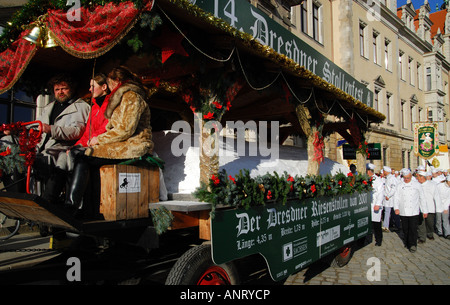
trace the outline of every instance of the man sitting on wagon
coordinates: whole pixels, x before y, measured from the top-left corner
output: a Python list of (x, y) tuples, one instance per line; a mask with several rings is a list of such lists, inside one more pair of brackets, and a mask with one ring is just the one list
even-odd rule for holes
[(46, 172), (50, 174), (45, 186), (43, 197), (51, 202), (57, 201), (59, 194), (56, 190), (62, 189), (62, 184), (65, 184), (66, 179), (67, 159), (60, 156), (65, 156), (65, 152), (80, 138), (84, 131), (91, 107), (83, 100), (76, 97), (75, 93), (76, 89), (76, 84), (73, 78), (66, 74), (61, 74), (52, 78), (49, 82), (49, 86), (53, 91), (55, 100), (44, 107), (42, 114), (36, 118), (42, 122), (42, 129), (43, 135), (41, 140), (37, 147), (37, 157), (35, 163), (35, 170), (41, 174)]

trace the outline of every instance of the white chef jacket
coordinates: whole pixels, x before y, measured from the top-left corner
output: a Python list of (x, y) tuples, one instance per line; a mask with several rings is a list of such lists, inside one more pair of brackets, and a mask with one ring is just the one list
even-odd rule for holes
[[(384, 196), (384, 179), (381, 178), (374, 175), (372, 177), (372, 185), (373, 189), (372, 192), (371, 213), (372, 221), (375, 222), (380, 222), (381, 220)], [(380, 207), (379, 211), (374, 211), (374, 206), (376, 205)]]
[(425, 196), (421, 184), (418, 182), (411, 180), (408, 184), (403, 181), (397, 185), (395, 192), (394, 203), (394, 210), (399, 210), (401, 216), (412, 216), (419, 215), (420, 211), (425, 214), (428, 214), (428, 210), (425, 201)]
[(441, 182), (446, 180), (445, 176), (441, 174), (442, 175), (436, 176), (438, 177), (433, 177), (432, 180), (433, 181), (437, 183), (441, 183)]
[(450, 187), (445, 181), (441, 183), (438, 183), (437, 185), (437, 189), (439, 192), (441, 200), (441, 204), (440, 206), (436, 205), (436, 213), (441, 213), (445, 210), (447, 210), (449, 209), (450, 201)]
[(437, 184), (429, 180), (426, 180), (422, 185), (421, 183), (424, 193), (425, 197), (425, 201), (427, 206), (428, 213), (435, 213), (436, 211), (436, 207), (442, 206), (441, 205), (441, 200), (439, 192), (437, 188)]
[[(384, 195), (384, 199), (383, 201), (384, 207), (393, 207), (394, 205), (394, 200), (396, 187), (398, 183), (398, 181), (395, 175), (390, 174), (385, 178)], [(389, 198), (387, 201), (385, 197)]]

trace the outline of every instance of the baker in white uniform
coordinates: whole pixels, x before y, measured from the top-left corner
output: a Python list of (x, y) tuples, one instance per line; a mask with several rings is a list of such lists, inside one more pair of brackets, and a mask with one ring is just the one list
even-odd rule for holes
[(373, 189), (372, 193), (371, 214), (373, 232), (375, 237), (375, 246), (381, 246), (382, 242), (381, 214), (382, 214), (384, 194), (384, 179), (380, 178), (375, 175), (375, 165), (369, 162), (366, 166), (366, 171), (368, 175), (372, 180), (372, 185)]
[(397, 178), (393, 175), (390, 167), (384, 165), (383, 170), (385, 178), (384, 193), (384, 198), (383, 202), (384, 208), (384, 219), (382, 227), (382, 231), (389, 232), (390, 222), (390, 213), (393, 206), (394, 199), (395, 195), (395, 190), (398, 183)]
[(398, 184), (395, 192), (394, 205), (395, 214), (400, 215), (404, 237), (405, 244), (411, 253), (417, 251), (418, 226), (419, 224), (419, 215), (421, 211), (425, 219), (428, 213), (423, 190), (421, 184), (415, 181), (412, 181), (412, 174), (410, 170), (404, 168), (403, 173), (403, 181)]
[(421, 184), (424, 192), (426, 205), (427, 205), (428, 214), (427, 219), (419, 218), (419, 231), (418, 233), (419, 243), (424, 243), (427, 238), (433, 241), (434, 237), (435, 218), (436, 208), (441, 206), (441, 201), (440, 194), (438, 188), (438, 184), (432, 181), (427, 179), (428, 175), (432, 175), (429, 172), (419, 171), (417, 177), (418, 180)]

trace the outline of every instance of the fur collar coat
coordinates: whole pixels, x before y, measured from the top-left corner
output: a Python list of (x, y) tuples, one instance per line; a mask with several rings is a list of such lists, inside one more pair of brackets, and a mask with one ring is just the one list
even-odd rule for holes
[(145, 100), (146, 92), (141, 87), (131, 82), (124, 84), (111, 94), (105, 113), (105, 118), (109, 120), (106, 126), (106, 132), (98, 136), (98, 144), (87, 150), (85, 154), (95, 157), (110, 159), (131, 159), (140, 157), (148, 153), (152, 153), (154, 145), (152, 141), (152, 135), (150, 123), (150, 108)]

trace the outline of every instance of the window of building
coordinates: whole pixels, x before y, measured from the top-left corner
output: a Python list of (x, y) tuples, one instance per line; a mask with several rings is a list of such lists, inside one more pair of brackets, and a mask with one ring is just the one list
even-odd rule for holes
[(384, 57), (385, 63), (385, 69), (389, 71), (391, 71), (391, 66), (390, 59), (391, 61), (390, 50), (390, 41), (386, 39), (385, 41), (384, 48), (384, 53), (385, 59)]
[(400, 78), (401, 80), (405, 80), (404, 61), (403, 63), (404, 52), (400, 51), (399, 54), (399, 68)]
[(365, 30), (366, 26), (364, 23), (360, 22), (359, 27), (359, 38), (360, 50), (360, 54), (361, 56), (365, 57)]
[(8, 119), (9, 108), (7, 104), (5, 102), (5, 104), (0, 102), (0, 124), (7, 124), (9, 122)]
[(436, 77), (436, 81), (435, 85), (437, 90), (442, 90), (441, 72), (440, 66), (439, 64), (436, 64), (436, 69), (435, 67), (436, 72), (435, 73)]
[(413, 125), (415, 121), (416, 123), (417, 118), (416, 107), (417, 109), (416, 104), (411, 103), (410, 110), (410, 129), (413, 130)]
[(402, 150), (401, 156), (402, 160), (402, 168), (406, 168), (406, 150)]
[(405, 110), (406, 102), (403, 100), (401, 100), (401, 124), (402, 128), (406, 128), (405, 123)]
[(414, 80), (413, 65), (413, 60), (410, 56), (408, 59), (408, 75), (410, 84), (414, 86), (415, 84)]
[(392, 95), (391, 93), (387, 93), (386, 96), (386, 109), (385, 113), (386, 117), (386, 121), (388, 124), (392, 124), (391, 109), (392, 103)]
[(415, 108), (413, 104), (410, 108), (410, 126), (412, 131), (413, 129), (413, 123), (415, 119), (414, 116), (416, 115), (414, 114)]
[(379, 89), (375, 89), (374, 94), (374, 106), (373, 108), (377, 111), (379, 111), (379, 99), (381, 90)]
[(377, 40), (378, 42), (378, 36), (379, 36), (377, 32), (373, 32), (372, 38), (373, 52), (373, 60), (375, 64), (378, 64), (378, 57), (379, 59), (378, 52), (378, 45)]
[(426, 70), (426, 90), (428, 91), (432, 90), (432, 80), (431, 71), (431, 67), (427, 67)]
[(301, 6), (301, 30), (303, 33), (308, 34), (308, 14), (307, 5), (307, 1), (304, 1)]
[(14, 122), (24, 122), (33, 121), (35, 117), (35, 104), (32, 97), (28, 96), (25, 92), (19, 91), (9, 90), (0, 96), (0, 124), (8, 124)]
[(312, 35), (313, 39), (319, 42), (322, 42), (321, 27), (321, 7), (320, 3), (314, 2), (312, 7), (313, 13), (313, 17), (312, 15), (313, 20), (313, 24), (312, 25), (313, 31)]
[(416, 69), (417, 79), (417, 86), (419, 90), (422, 90), (423, 86), (423, 80), (422, 75), (423, 77), (423, 71), (420, 63), (417, 63)]
[(432, 122), (433, 120), (433, 113), (432, 109), (427, 109), (427, 121), (428, 121)]

